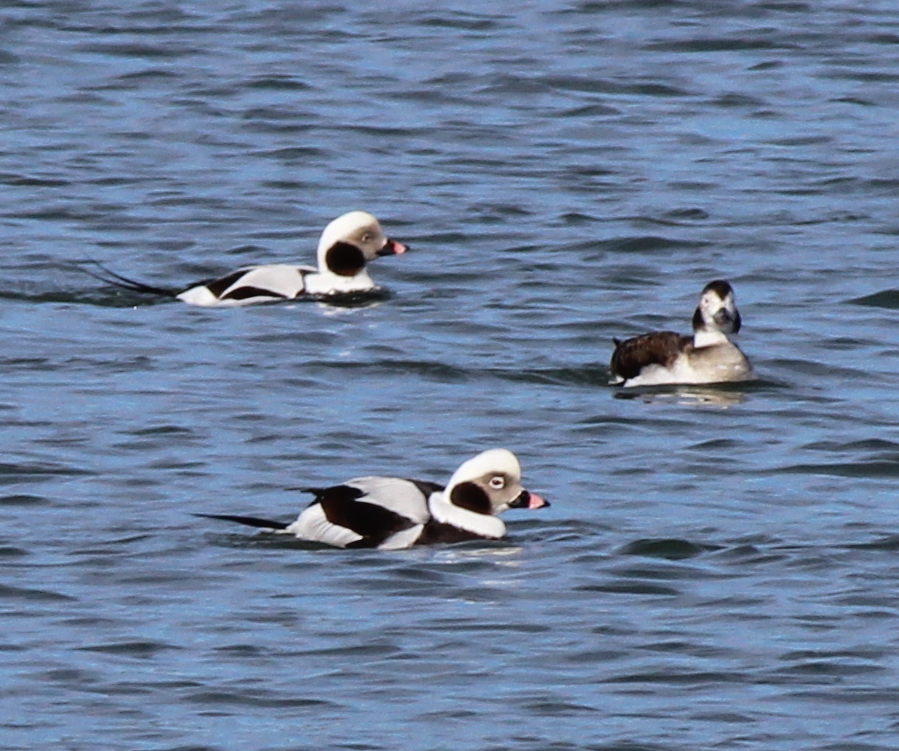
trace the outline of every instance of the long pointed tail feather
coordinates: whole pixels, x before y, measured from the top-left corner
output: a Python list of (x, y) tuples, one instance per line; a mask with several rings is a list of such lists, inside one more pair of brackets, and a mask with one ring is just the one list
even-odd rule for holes
[(289, 525), (289, 523), (275, 521), (263, 519), (256, 517), (238, 515), (218, 514), (194, 513), (192, 515), (197, 517), (214, 519), (232, 522), (258, 528), (274, 530), (285, 530)]
[(74, 265), (82, 272), (105, 283), (132, 291), (175, 298), (180, 293), (176, 290), (159, 287), (138, 281), (121, 275), (93, 259), (87, 258), (84, 263), (90, 263), (102, 270), (103, 274), (98, 273), (78, 263)]

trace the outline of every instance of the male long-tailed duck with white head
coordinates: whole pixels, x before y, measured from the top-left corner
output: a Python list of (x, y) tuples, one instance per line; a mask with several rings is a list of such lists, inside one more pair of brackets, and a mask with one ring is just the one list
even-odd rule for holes
[(499, 539), (505, 536), (506, 526), (497, 516), (509, 508), (535, 509), (550, 505), (542, 497), (525, 489), (521, 484), (521, 467), (515, 455), (506, 449), (489, 449), (464, 462), (454, 473), (445, 488), (432, 482), (392, 477), (368, 476), (351, 479), (337, 486), (303, 489), (316, 497), (293, 522), (279, 522), (253, 517), (217, 514), (196, 514), (205, 517), (240, 523), (273, 532), (293, 535), (302, 540), (319, 542), (342, 548), (402, 549), (421, 544), (449, 543), (480, 539)]
[(99, 264), (107, 276), (92, 274), (103, 281), (134, 291), (172, 297), (196, 306), (235, 306), (295, 299), (303, 297), (328, 300), (380, 291), (367, 272), (366, 263), (378, 257), (402, 254), (408, 250), (408, 246), (386, 237), (377, 219), (366, 211), (350, 211), (331, 221), (322, 232), (317, 249), (318, 268), (283, 264), (247, 266), (218, 278), (194, 284), (183, 290), (161, 288), (124, 277)]
[(752, 380), (756, 377), (752, 367), (745, 355), (727, 336), (741, 330), (741, 316), (736, 307), (733, 289), (727, 281), (715, 280), (706, 285), (701, 294), (699, 304), (693, 315), (693, 337), (669, 331), (647, 333), (624, 341), (614, 340), (616, 346), (611, 359), (611, 384), (629, 387), (672, 384), (706, 384)]

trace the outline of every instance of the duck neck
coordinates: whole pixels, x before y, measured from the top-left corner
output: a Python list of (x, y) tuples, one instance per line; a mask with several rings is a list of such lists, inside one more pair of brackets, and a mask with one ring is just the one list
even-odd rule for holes
[(724, 344), (729, 342), (727, 335), (723, 332), (719, 330), (711, 330), (703, 328), (694, 331), (693, 343), (695, 348), (707, 347)]
[(462, 529), (482, 537), (499, 539), (505, 535), (506, 527), (502, 520), (495, 516), (477, 513), (454, 505), (447, 500), (447, 491), (434, 493), (430, 497), (428, 503), (431, 514), (436, 521)]

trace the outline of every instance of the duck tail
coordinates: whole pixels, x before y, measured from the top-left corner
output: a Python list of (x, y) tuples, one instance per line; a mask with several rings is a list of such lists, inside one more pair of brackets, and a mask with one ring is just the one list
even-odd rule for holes
[(269, 530), (277, 531), (286, 529), (290, 524), (287, 523), (269, 520), (256, 517), (238, 515), (218, 514), (194, 513), (192, 515), (197, 517), (221, 520)]
[[(94, 259), (88, 258), (82, 263), (75, 263), (76, 267), (82, 272), (105, 283), (136, 292), (176, 298), (180, 291), (152, 285), (120, 275)], [(98, 267), (102, 273), (93, 270), (85, 266), (85, 262)]]

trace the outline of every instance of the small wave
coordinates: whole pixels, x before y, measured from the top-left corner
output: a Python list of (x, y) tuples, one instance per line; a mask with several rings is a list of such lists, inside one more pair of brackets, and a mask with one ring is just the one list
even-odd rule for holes
[(257, 689), (244, 691), (206, 690), (198, 691), (184, 697), (188, 701), (197, 704), (218, 706), (225, 705), (233, 705), (239, 707), (252, 707), (272, 709), (298, 709), (309, 708), (320, 709), (324, 707), (336, 708), (338, 705), (331, 701), (305, 697), (283, 697), (272, 692), (262, 692)]
[(9, 599), (13, 599), (33, 601), (67, 601), (76, 599), (64, 594), (52, 591), (39, 589), (17, 587), (0, 584), (0, 600)]
[(444, 382), (461, 382), (488, 379), (545, 385), (608, 386), (609, 369), (596, 365), (567, 368), (536, 368), (532, 369), (502, 368), (468, 368), (434, 361), (414, 360), (377, 360), (370, 362), (325, 361), (319, 360), (306, 362), (307, 367), (331, 370), (350, 370), (383, 374), (411, 374)]
[(803, 463), (786, 466), (775, 470), (775, 473), (784, 474), (805, 474), (835, 476), (840, 477), (865, 479), (899, 477), (899, 457), (857, 461), (826, 463)]
[(29, 494), (24, 494), (19, 493), (15, 494), (0, 496), (0, 506), (28, 506), (45, 504), (49, 502), (47, 498), (40, 496)]
[(640, 556), (656, 558), (662, 558), (668, 560), (681, 560), (695, 557), (707, 552), (719, 550), (723, 546), (694, 543), (686, 540), (671, 538), (661, 539), (640, 539), (625, 545), (619, 552), (623, 555)]
[(38, 303), (56, 303), (86, 305), (111, 308), (130, 308), (171, 302), (170, 299), (121, 290), (111, 290), (107, 289), (97, 290), (46, 290), (38, 291), (6, 289), (0, 292), (0, 299), (23, 302)]
[(53, 477), (88, 476), (96, 473), (80, 468), (56, 464), (42, 463), (13, 463), (1, 462), (0, 467), (0, 484), (7, 484), (27, 482), (37, 482)]
[(142, 658), (151, 658), (161, 652), (180, 648), (166, 643), (147, 640), (118, 642), (79, 647), (76, 649), (83, 651)]
[(849, 304), (871, 307), (883, 308), (895, 310), (899, 308), (899, 289), (891, 289), (886, 290), (845, 301)]
[(684, 241), (653, 235), (631, 237), (615, 238), (595, 243), (591, 243), (591, 247), (614, 253), (632, 253), (647, 254), (666, 253), (672, 250), (688, 249), (694, 251), (709, 244), (701, 241)]

